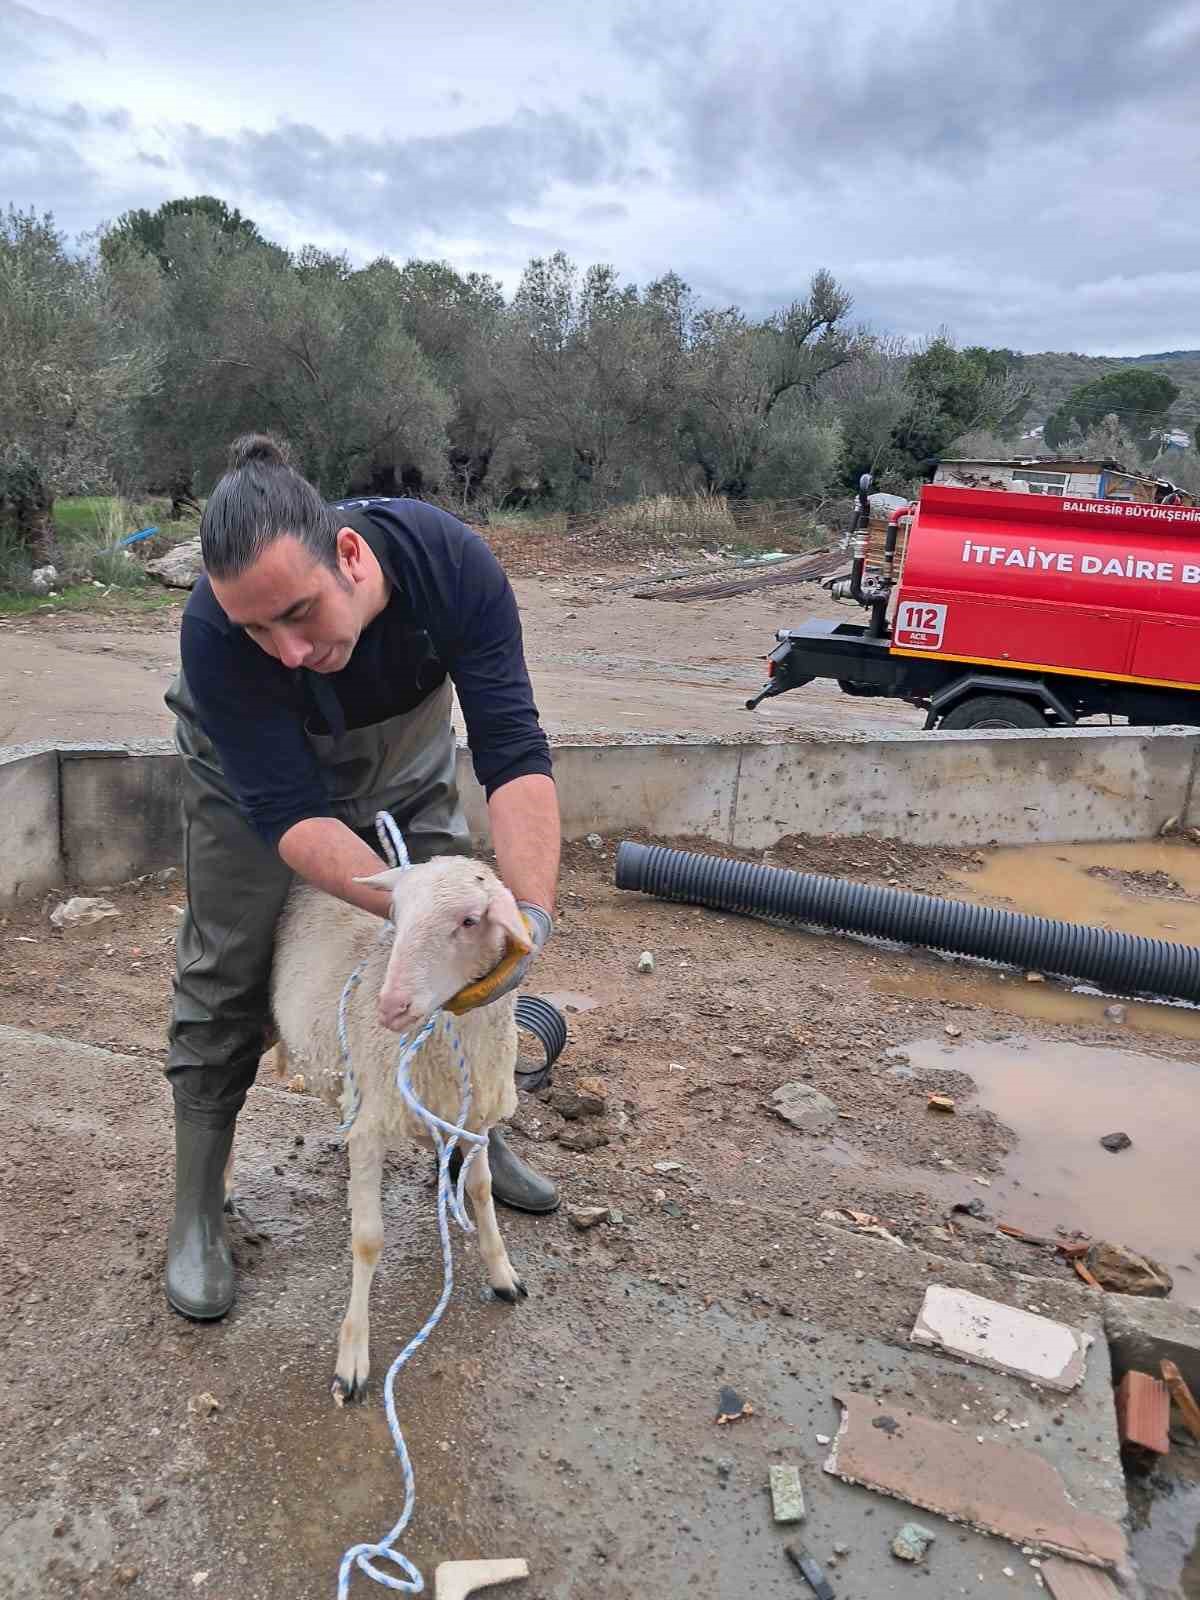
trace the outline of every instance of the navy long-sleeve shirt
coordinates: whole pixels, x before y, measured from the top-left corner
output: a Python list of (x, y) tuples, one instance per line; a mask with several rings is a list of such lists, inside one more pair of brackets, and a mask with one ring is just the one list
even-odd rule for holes
[(449, 676), (457, 690), (476, 776), (489, 797), (504, 784), (527, 773), (552, 774), (549, 744), (539, 722), (524, 656), (519, 612), (508, 579), (486, 542), (450, 514), (416, 500), (386, 499), (342, 501), (334, 509), (366, 539), (392, 586), (386, 607), (363, 631), (345, 668), (328, 676), (285, 667), (227, 619), (204, 576), (193, 589), (181, 627), (181, 664), (201, 724), (248, 819), (272, 846), (298, 821), (331, 815), (330, 798), (321, 766), (305, 731), (338, 735), (412, 710)]

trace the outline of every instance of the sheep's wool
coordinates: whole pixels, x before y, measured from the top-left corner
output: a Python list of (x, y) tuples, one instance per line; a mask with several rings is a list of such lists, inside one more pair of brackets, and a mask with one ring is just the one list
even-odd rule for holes
[[(414, 1139), (430, 1142), (426, 1127), (408, 1111), (395, 1088), (394, 1077), (400, 1049), (397, 1036), (381, 1027), (375, 1008), (391, 948), (379, 939), (380, 921), (374, 916), (300, 883), (291, 892), (277, 930), (271, 994), (275, 1020), (290, 1060), (343, 1116), (348, 1112), (337, 1033), (338, 1002), (347, 976), (366, 958), (362, 978), (347, 1005), (347, 1036), (362, 1103), (354, 1132), (379, 1133), (390, 1146)], [(466, 1127), (478, 1132), (512, 1116), (517, 1107), (514, 1073), (518, 1047), (513, 994), (452, 1019), (467, 1059), (472, 1087), (472, 1104)], [(461, 1110), (459, 1073), (450, 1037), (438, 1026), (411, 1063), (411, 1083), (418, 1100), (437, 1116), (456, 1124)]]

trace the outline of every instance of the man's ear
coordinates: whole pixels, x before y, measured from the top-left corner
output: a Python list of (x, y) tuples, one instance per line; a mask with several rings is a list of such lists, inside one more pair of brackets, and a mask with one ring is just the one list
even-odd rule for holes
[(404, 869), (400, 868), (391, 868), (369, 876), (355, 876), (352, 881), (377, 887), (391, 893), (403, 875)]
[(533, 947), (528, 928), (512, 894), (502, 883), (493, 891), (485, 912), (487, 919), (504, 930), (510, 947), (514, 947), (523, 955), (529, 953)]

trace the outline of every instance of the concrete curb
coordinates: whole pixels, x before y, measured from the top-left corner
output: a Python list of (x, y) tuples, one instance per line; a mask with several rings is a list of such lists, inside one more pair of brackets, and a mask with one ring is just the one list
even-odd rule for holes
[[(565, 839), (641, 831), (662, 839), (694, 837), (746, 849), (764, 849), (793, 834), (899, 837), (913, 844), (964, 846), (1152, 838), (1169, 818), (1200, 826), (1200, 734), (1188, 729), (1087, 728), (1069, 732), (901, 733), (873, 740), (817, 739), (769, 744), (672, 743), (554, 744), (554, 758)], [(172, 739), (149, 739), (117, 743), (49, 743), (0, 748), (0, 905), (33, 896), (65, 882), (81, 886), (115, 882), (178, 863), (181, 852), (179, 759)], [(465, 747), (459, 747), (459, 777), (467, 817), (476, 840), (488, 840), (486, 807)]]

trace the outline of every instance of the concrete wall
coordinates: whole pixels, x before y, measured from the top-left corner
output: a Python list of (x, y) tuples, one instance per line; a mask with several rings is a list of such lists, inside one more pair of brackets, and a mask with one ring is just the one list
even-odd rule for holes
[[(692, 837), (749, 849), (767, 849), (789, 834), (873, 834), (928, 845), (1016, 844), (1149, 838), (1171, 817), (1200, 828), (1200, 735), (1186, 730), (1092, 729), (1065, 732), (904, 733), (877, 740), (814, 739), (787, 743), (555, 745), (555, 766), (565, 839), (639, 832), (663, 839)], [(0, 904), (38, 894), (58, 884), (89, 886), (112, 883), (180, 862), (179, 761), (171, 740), (146, 740), (128, 744), (35, 746), (0, 749)], [(486, 808), (463, 749), (458, 770), (467, 817), (477, 840), (487, 839)]]
[(59, 833), (58, 758), (54, 751), (43, 747), (21, 746), (0, 748), (0, 904), (36, 895), (61, 880), (61, 846)]

